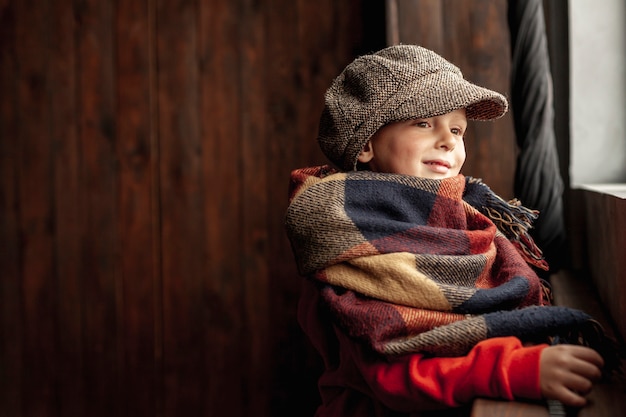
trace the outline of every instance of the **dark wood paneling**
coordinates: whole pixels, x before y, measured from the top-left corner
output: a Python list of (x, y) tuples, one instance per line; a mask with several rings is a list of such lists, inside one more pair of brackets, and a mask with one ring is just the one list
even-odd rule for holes
[(238, 2), (221, 2), (212, 6), (202, 5), (200, 12), (200, 41), (201, 77), (200, 81), (201, 101), (202, 136), (205, 140), (203, 151), (203, 176), (206, 182), (203, 192), (211, 203), (206, 205), (205, 214), (207, 221), (204, 231), (208, 237), (206, 254), (209, 279), (204, 279), (204, 315), (208, 325), (207, 360), (203, 371), (208, 377), (208, 387), (204, 397), (207, 415), (223, 415), (226, 407), (235, 415), (245, 415), (246, 404), (242, 401), (242, 395), (251, 395), (242, 385), (242, 378), (246, 378), (246, 369), (242, 366), (246, 348), (242, 294), (245, 289), (240, 258), (242, 226), (241, 219), (243, 209), (240, 182), (241, 123), (242, 113), (240, 77), (240, 49), (237, 40), (246, 23), (240, 19)]
[[(52, 178), (51, 144), (48, 131), (51, 120), (47, 105), (47, 94), (51, 81), (47, 74), (47, 50), (38, 48), (40, 44), (47, 41), (46, 22), (48, 9), (45, 5), (34, 10), (25, 1), (15, 4), (15, 44), (17, 71), (14, 81), (17, 85), (17, 104), (20, 113), (16, 114), (17, 130), (15, 138), (17, 145), (13, 157), (17, 163), (16, 198), (20, 247), (18, 256), (20, 277), (18, 295), (21, 299), (21, 328), (19, 334), (22, 344), (21, 381), (23, 413), (30, 415), (50, 416), (54, 408), (56, 392), (56, 375), (55, 362), (49, 359), (56, 357), (54, 314), (56, 309), (55, 296), (53, 241)], [(27, 401), (32, 396), (37, 397), (38, 401)]]
[[(268, 151), (270, 136), (266, 108), (266, 99), (273, 92), (268, 88), (269, 70), (267, 63), (275, 58), (268, 53), (267, 45), (273, 40), (268, 37), (269, 27), (272, 22), (265, 18), (269, 13), (253, 0), (243, 0), (239, 14), (240, 24), (239, 40), (240, 44), (240, 80), (241, 96), (240, 169), (241, 203), (242, 211), (240, 220), (242, 229), (240, 250), (241, 274), (245, 291), (241, 294), (243, 327), (241, 342), (243, 347), (242, 369), (248, 374), (243, 383), (244, 392), (243, 403), (245, 415), (254, 414), (255, 410), (267, 410), (269, 387), (266, 376), (270, 374), (270, 348), (272, 344), (272, 334), (269, 327), (270, 319), (268, 314), (270, 299), (268, 286), (271, 278), (268, 273), (268, 261), (272, 259), (269, 255), (268, 237), (271, 231), (267, 228), (268, 213), (271, 207), (267, 192), (268, 185), (273, 179), (268, 177)], [(273, 6), (282, 8), (282, 4)]]
[(0, 106), (1, 117), (0, 122), (0, 269), (1, 273), (0, 286), (0, 376), (1, 380), (0, 399), (4, 412), (8, 415), (22, 415), (23, 380), (22, 376), (24, 323), (22, 303), (20, 258), (22, 245), (19, 221), (21, 216), (19, 210), (18, 195), (20, 191), (19, 176), (19, 124), (18, 115), (22, 115), (19, 109), (17, 44), (16, 39), (18, 25), (15, 6), (6, 2), (0, 3), (0, 89), (1, 93)]
[(50, 83), (48, 104), (51, 117), (50, 139), (53, 144), (52, 153), (54, 186), (53, 190), (55, 267), (57, 315), (57, 357), (50, 359), (57, 363), (58, 414), (77, 417), (86, 415), (86, 397), (84, 380), (86, 367), (83, 352), (84, 301), (83, 292), (82, 246), (87, 237), (83, 228), (83, 201), (81, 149), (77, 119), (78, 106), (77, 87), (76, 22), (72, 5), (64, 2), (48, 9), (49, 44), (52, 48), (49, 53), (48, 70)]
[(582, 190), (586, 228), (587, 253), (585, 258), (588, 262), (588, 269), (591, 283), (596, 287), (601, 301), (608, 314), (613, 320), (621, 340), (626, 340), (626, 289), (624, 285), (626, 281), (626, 260), (624, 253), (626, 246), (626, 199), (624, 198), (626, 189), (623, 185), (614, 184), (606, 186), (589, 186)]
[[(325, 88), (355, 56), (384, 47), (384, 6), (361, 0), (189, 1), (185, 0), (69, 1), (0, 0), (0, 336), (0, 415), (15, 416), (240, 416), (311, 415), (318, 401), (316, 381), (320, 363), (297, 325), (296, 312), (300, 283), (283, 227), (289, 172), (296, 167), (326, 163), (315, 141)], [(427, 6), (443, 17), (420, 31), (449, 52), (486, 84), (501, 70), (499, 2), (479, 1), (474, 11), (463, 3), (449, 17), (458, 24), (453, 35), (436, 2)], [(484, 51), (473, 59), (452, 41), (455, 35)], [(491, 153), (493, 130), (482, 148)], [(501, 167), (492, 161), (484, 167), (497, 171)], [(483, 25), (491, 27), (487, 37), (478, 30)]]
[(120, 342), (121, 385), (120, 398), (123, 410), (122, 415), (156, 415), (161, 405), (160, 365), (162, 356), (161, 311), (162, 300), (160, 267), (159, 192), (158, 171), (159, 155), (155, 115), (155, 83), (153, 69), (155, 65), (153, 38), (155, 23), (153, 4), (142, 0), (127, 0), (117, 3), (115, 14), (114, 36), (119, 47), (115, 50), (116, 74), (115, 92), (116, 96), (116, 125), (117, 139), (115, 148), (118, 170), (116, 221), (119, 232), (117, 259), (121, 300), (119, 300), (121, 319), (118, 335)]
[(207, 387), (206, 362), (210, 359), (207, 355), (211, 335), (207, 332), (203, 287), (204, 280), (208, 279), (206, 261), (207, 241), (205, 233), (207, 219), (204, 215), (204, 208), (211, 200), (210, 187), (209, 179), (202, 176), (202, 138), (200, 134), (200, 117), (198, 105), (200, 101), (198, 46), (198, 13), (196, 1), (156, 1), (157, 109), (160, 161), (160, 207), (161, 213), (163, 297), (163, 407), (166, 415), (205, 414), (203, 397)]
[(245, 415), (242, 395), (250, 395), (242, 386), (242, 378), (247, 378), (241, 361), (245, 359), (244, 325), (242, 303), (243, 283), (240, 258), (242, 225), (241, 221), (242, 209), (240, 177), (241, 119), (240, 53), (237, 41), (242, 25), (246, 24), (240, 19), (238, 2), (220, 2), (211, 6), (203, 5), (200, 10), (200, 31), (199, 48), (201, 73), (200, 88), (201, 134), (204, 139), (202, 161), (202, 173), (206, 187), (201, 191), (211, 203), (205, 206), (206, 223), (203, 232), (208, 237), (206, 252), (202, 254), (207, 258), (207, 279), (203, 280), (203, 316), (206, 321), (208, 342), (205, 353), (207, 357), (203, 371), (207, 375), (208, 383), (204, 393), (205, 415), (223, 415), (226, 407), (235, 415)]
[(78, 127), (79, 181), (79, 211), (76, 221), (81, 229), (79, 270), (83, 308), (80, 314), (82, 318), (82, 353), (85, 366), (83, 377), (86, 415), (110, 414), (119, 416), (122, 412), (122, 404), (120, 396), (124, 377), (121, 360), (122, 299), (120, 269), (117, 261), (121, 240), (121, 232), (118, 227), (119, 181), (119, 166), (115, 151), (120, 138), (117, 134), (115, 50), (115, 12), (113, 3), (96, 0), (86, 0), (76, 4), (73, 12), (76, 24), (77, 109), (75, 121)]

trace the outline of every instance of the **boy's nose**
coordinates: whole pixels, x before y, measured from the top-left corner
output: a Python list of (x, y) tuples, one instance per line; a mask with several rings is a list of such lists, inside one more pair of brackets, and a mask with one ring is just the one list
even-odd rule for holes
[(454, 135), (450, 132), (448, 131), (444, 131), (439, 134), (438, 147), (443, 148), (449, 151), (454, 150), (454, 149), (456, 145), (456, 139)]

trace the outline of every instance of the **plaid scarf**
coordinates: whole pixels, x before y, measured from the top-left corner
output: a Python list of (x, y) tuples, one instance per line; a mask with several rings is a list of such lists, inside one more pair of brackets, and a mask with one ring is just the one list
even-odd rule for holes
[(544, 342), (557, 335), (563, 340), (593, 339), (599, 332), (597, 325), (585, 313), (568, 308), (551, 306), (544, 283), (529, 265), (548, 268), (527, 232), (537, 214), (516, 202), (508, 203), (498, 197), (481, 181), (461, 175), (441, 180), (362, 171), (343, 173), (326, 166), (295, 170), (291, 176), (290, 201), (286, 216), (286, 227), (300, 273), (316, 282), (324, 301), (337, 323), (349, 335), (362, 341), (381, 354), (392, 355), (418, 352), (440, 356), (463, 356), (477, 343), (488, 338), (513, 335), (525, 341)]

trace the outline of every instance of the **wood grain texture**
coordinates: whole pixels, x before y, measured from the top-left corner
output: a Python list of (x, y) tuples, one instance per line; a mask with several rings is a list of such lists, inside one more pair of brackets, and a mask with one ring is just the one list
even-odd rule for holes
[(119, 249), (116, 260), (121, 297), (119, 309), (122, 318), (119, 331), (121, 372), (124, 384), (120, 394), (124, 415), (156, 415), (161, 395), (160, 386), (159, 363), (162, 341), (159, 328), (161, 315), (158, 311), (162, 302), (160, 274), (160, 248), (159, 229), (154, 220), (159, 218), (159, 206), (156, 200), (159, 183), (154, 167), (159, 156), (152, 101), (155, 94), (153, 82), (154, 55), (152, 51), (152, 32), (155, 26), (151, 3), (138, 0), (128, 0), (117, 4), (115, 23), (113, 27), (115, 39), (124, 48), (117, 48), (114, 57), (116, 64), (116, 133), (118, 137), (115, 148), (119, 179), (116, 192), (119, 202), (116, 208), (116, 222), (119, 233)]
[[(52, 191), (52, 162), (51, 157), (52, 143), (49, 139), (48, 127), (51, 122), (51, 115), (47, 110), (47, 91), (51, 84), (47, 74), (48, 57), (46, 53), (32, 53), (39, 43), (47, 38), (46, 25), (47, 5), (31, 10), (28, 3), (20, 3), (15, 7), (16, 29), (16, 58), (18, 71), (15, 81), (17, 85), (17, 105), (20, 110), (17, 116), (16, 149), (15, 159), (18, 165), (16, 182), (17, 186), (16, 202), (19, 212), (19, 236), (21, 243), (19, 258), (20, 277), (19, 286), (23, 319), (21, 333), (23, 345), (21, 371), (23, 377), (21, 387), (27, 394), (22, 395), (23, 413), (44, 416), (51, 416), (56, 394), (56, 380), (58, 373), (54, 362), (46, 358), (57, 356), (55, 324), (54, 318), (56, 311), (54, 265)], [(36, 402), (28, 401), (31, 394), (40, 400)]]
[(202, 192), (210, 203), (204, 205), (207, 221), (202, 232), (207, 236), (206, 262), (208, 279), (203, 279), (204, 315), (208, 333), (207, 360), (203, 371), (208, 377), (204, 401), (206, 415), (223, 415), (227, 403), (233, 415), (245, 415), (242, 395), (249, 395), (242, 388), (241, 380), (246, 377), (242, 363), (244, 346), (241, 342), (245, 334), (243, 330), (241, 295), (244, 289), (239, 258), (242, 229), (241, 220), (242, 207), (240, 182), (241, 92), (239, 80), (240, 56), (235, 40), (239, 35), (239, 5), (235, 2), (218, 2), (209, 6), (203, 3), (199, 10), (200, 101), (201, 135), (204, 139), (202, 158), (202, 176), (205, 180), (205, 187)]
[(580, 190), (583, 195), (586, 231), (587, 266), (591, 280), (598, 292), (599, 296), (613, 319), (622, 339), (626, 339), (626, 212), (626, 199), (597, 190)]
[(22, 235), (19, 222), (21, 216), (18, 201), (18, 196), (20, 191), (19, 176), (20, 167), (19, 154), (20, 117), (24, 117), (20, 110), (18, 67), (17, 44), (18, 23), (15, 5), (3, 2), (0, 11), (0, 88), (4, 97), (0, 102), (0, 110), (2, 117), (0, 125), (0, 268), (2, 275), (0, 282), (0, 292), (2, 299), (0, 306), (0, 361), (2, 365), (0, 399), (3, 408), (8, 415), (22, 415), (23, 383), (22, 372), (24, 352), (24, 331), (23, 300), (21, 288), (22, 278), (21, 267)]
[(198, 41), (197, 3), (188, 1), (158, 1), (155, 8), (157, 27), (156, 39), (157, 73), (157, 111), (159, 141), (160, 213), (163, 324), (163, 410), (167, 415), (205, 414), (204, 397), (209, 376), (205, 371), (206, 364), (209, 359), (209, 335), (207, 331), (203, 284), (207, 271), (205, 223), (210, 220), (204, 216), (204, 208), (208, 201), (207, 184), (202, 174), (203, 141), (200, 135)]
[(549, 417), (548, 410), (544, 404), (523, 402), (512, 402), (481, 398), (476, 400), (475, 401), (471, 413), (471, 417)]
[(122, 388), (123, 374), (121, 359), (122, 288), (117, 259), (120, 236), (117, 220), (118, 194), (118, 163), (115, 146), (118, 142), (115, 88), (115, 70), (113, 25), (115, 16), (112, 3), (93, 0), (86, 0), (73, 10), (77, 23), (76, 32), (77, 102), (76, 123), (78, 128), (79, 178), (79, 214), (76, 219), (81, 229), (80, 264), (81, 295), (84, 306), (81, 312), (82, 322), (82, 356), (87, 368), (83, 374), (84, 397), (87, 416), (102, 413), (121, 414), (123, 405), (120, 396)]
[(57, 364), (58, 379), (57, 384), (59, 414), (78, 417), (86, 414), (84, 374), (85, 364), (82, 354), (84, 346), (83, 332), (84, 320), (82, 312), (84, 308), (81, 258), (81, 251), (83, 240), (81, 167), (79, 128), (76, 117), (78, 112), (77, 85), (77, 62), (74, 13), (71, 4), (63, 3), (49, 9), (48, 21), (50, 44), (53, 48), (49, 53), (48, 72), (51, 84), (48, 103), (51, 115), (50, 138), (53, 145), (51, 156), (53, 161), (52, 174), (53, 182), (54, 238), (55, 274), (57, 290), (57, 337), (57, 357), (53, 359)]

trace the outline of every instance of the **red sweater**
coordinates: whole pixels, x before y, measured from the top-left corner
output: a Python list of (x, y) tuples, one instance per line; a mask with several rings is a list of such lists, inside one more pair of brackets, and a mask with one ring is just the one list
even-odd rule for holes
[(330, 317), (320, 305), (319, 293), (312, 283), (305, 281), (299, 307), (299, 320), (303, 329), (321, 355), (326, 369), (318, 382), (322, 401), (316, 413), (316, 417), (329, 417), (398, 416), (398, 412), (408, 415), (421, 411), (445, 407), (455, 407), (468, 404), (476, 397), (502, 398), (510, 400), (518, 398), (541, 399), (539, 384), (539, 360), (541, 352), (547, 345), (523, 347), (519, 339), (512, 337), (492, 338), (477, 344), (465, 357), (426, 357), (420, 354), (411, 354), (393, 358), (385, 357), (373, 352), (346, 335), (337, 327), (333, 325)]

